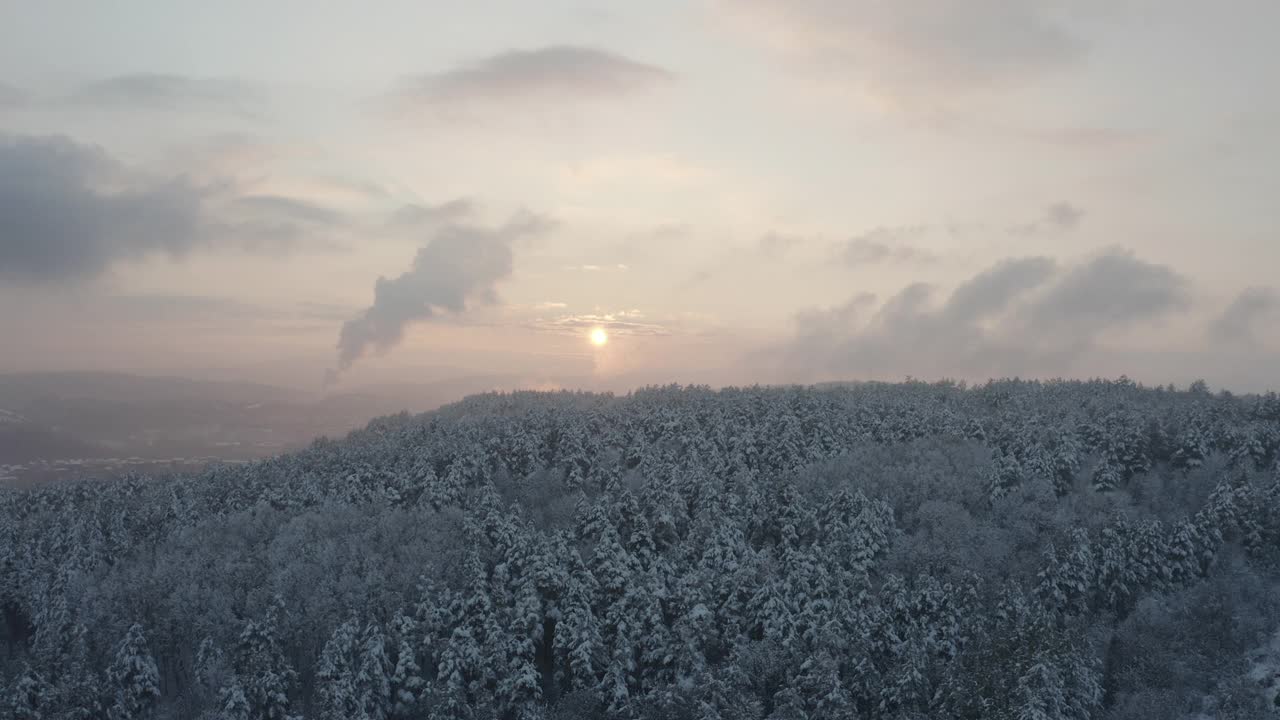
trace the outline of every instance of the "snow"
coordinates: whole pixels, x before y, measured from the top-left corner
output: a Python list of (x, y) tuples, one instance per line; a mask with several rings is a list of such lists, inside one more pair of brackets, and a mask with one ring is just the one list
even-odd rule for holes
[(1270, 643), (1252, 655), (1253, 664), (1248, 674), (1248, 679), (1257, 687), (1261, 688), (1269, 707), (1277, 707), (1278, 698), (1280, 698), (1280, 630), (1271, 639)]

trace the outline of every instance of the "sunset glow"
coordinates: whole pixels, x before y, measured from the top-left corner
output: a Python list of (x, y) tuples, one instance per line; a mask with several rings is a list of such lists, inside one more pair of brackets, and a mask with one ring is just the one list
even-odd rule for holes
[(1278, 0), (527, 0), (335, 2), (0, 1), (0, 661), (0, 720), (7, 718), (611, 718), (1022, 717), (1115, 720), (1280, 718), (1280, 227), (1274, 203), (1280, 185)]
[(0, 30), (0, 373), (67, 371), (120, 372), (273, 384), (319, 393), (392, 383), (445, 382), (452, 400), (463, 397), (454, 380), (478, 376), (618, 392), (680, 380), (716, 386), (857, 379), (1129, 376), (1146, 384), (1205, 382), (1239, 391), (1271, 389), (1280, 360), (1280, 290), (1272, 197), (1280, 183), (1280, 145), (1272, 130), (1280, 105), (1262, 70), (1280, 64), (1278, 3), (1141, 2), (781, 0), (633, 3), (392, 3), (372, 16), (297, 3), (218, 3), (214, 7), (141, 0), (133, 3), (25, 3)]

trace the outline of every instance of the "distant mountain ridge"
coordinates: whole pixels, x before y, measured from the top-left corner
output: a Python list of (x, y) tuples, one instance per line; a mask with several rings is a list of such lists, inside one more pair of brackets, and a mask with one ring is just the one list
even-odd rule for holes
[(69, 435), (23, 422), (0, 422), (0, 464), (18, 464), (46, 458), (94, 458), (104, 456), (108, 451), (102, 447)]
[(517, 375), (477, 374), (442, 378), (437, 374), (425, 383), (401, 382), (365, 385), (322, 394), (268, 384), (102, 372), (39, 372), (0, 374), (0, 465), (15, 465), (37, 461), (132, 457), (162, 459), (201, 457), (242, 460), (268, 456), (304, 446), (320, 436), (336, 437), (363, 426), (371, 419), (404, 411), (423, 412), (477, 393), (519, 387), (523, 380)]

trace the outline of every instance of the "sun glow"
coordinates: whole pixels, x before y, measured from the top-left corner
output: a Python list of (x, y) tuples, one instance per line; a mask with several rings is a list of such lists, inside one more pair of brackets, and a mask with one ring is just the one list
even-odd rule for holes
[(608, 335), (604, 329), (598, 327), (591, 330), (589, 337), (591, 343), (596, 346), (604, 346), (608, 341)]

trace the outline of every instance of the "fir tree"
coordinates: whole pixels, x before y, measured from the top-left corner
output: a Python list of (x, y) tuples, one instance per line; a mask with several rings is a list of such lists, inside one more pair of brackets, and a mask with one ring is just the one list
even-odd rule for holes
[(12, 683), (7, 703), (9, 711), (14, 720), (44, 720), (52, 709), (52, 698), (51, 689), (43, 677), (28, 665)]
[(316, 690), (318, 698), (316, 708), (318, 720), (347, 720), (358, 717), (361, 706), (357, 692), (353, 669), (353, 653), (356, 640), (356, 627), (354, 621), (347, 621), (336, 629), (324, 647), (316, 669)]
[(129, 629), (124, 639), (117, 645), (114, 660), (107, 673), (107, 679), (114, 691), (114, 700), (108, 713), (111, 720), (145, 720), (153, 716), (160, 694), (158, 669), (150, 654), (141, 626), (135, 623)]
[(563, 686), (568, 690), (594, 687), (598, 680), (597, 672), (603, 651), (603, 640), (597, 619), (592, 609), (591, 590), (587, 583), (591, 579), (579, 559), (575, 564), (578, 570), (571, 575), (567, 592), (564, 615), (557, 628), (554, 652), (559, 661), (558, 675)]
[(246, 695), (244, 688), (238, 681), (234, 681), (225, 688), (221, 695), (221, 712), (218, 720), (256, 720), (259, 716), (255, 714)]
[[(271, 602), (262, 621), (249, 621), (240, 635), (235, 651), (233, 665), (236, 680), (231, 689), (238, 688), (248, 704), (250, 717), (256, 720), (286, 720), (291, 719), (289, 693), (297, 675), (285, 658), (277, 634), (280, 615), (283, 611), (283, 600), (276, 595)], [(224, 703), (229, 702), (236, 698), (229, 698)]]
[(397, 613), (392, 623), (396, 643), (395, 666), (390, 682), (392, 705), (390, 715), (397, 720), (407, 720), (414, 713), (422, 694), (424, 683), (421, 669), (418, 664), (415, 643), (418, 627), (413, 618)]
[(359, 667), (355, 680), (363, 716), (371, 720), (386, 720), (392, 703), (390, 678), (393, 668), (386, 649), (385, 637), (380, 627), (371, 623), (366, 627), (361, 648)]

